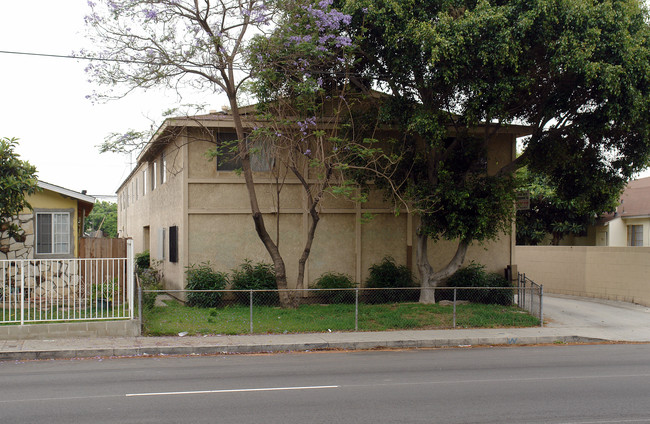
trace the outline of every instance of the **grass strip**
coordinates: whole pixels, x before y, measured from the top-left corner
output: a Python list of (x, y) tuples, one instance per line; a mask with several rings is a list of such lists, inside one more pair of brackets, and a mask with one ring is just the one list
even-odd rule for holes
[[(159, 306), (144, 312), (144, 321), (145, 334), (153, 336), (174, 335), (184, 331), (191, 335), (225, 335), (248, 334), (250, 330), (250, 309), (246, 306), (234, 305), (221, 308), (202, 308), (188, 307), (174, 301), (168, 301), (165, 307)], [(286, 309), (270, 306), (255, 306), (253, 310), (253, 326), (255, 334), (343, 331), (354, 331), (355, 306), (351, 304), (334, 304), (326, 305), (314, 304), (301, 306), (295, 309)], [(416, 303), (395, 303), (393, 304), (359, 304), (359, 331), (379, 331), (413, 329), (436, 329), (453, 328), (453, 306), (427, 305)], [(539, 320), (518, 308), (513, 306), (475, 304), (457, 305), (456, 327), (465, 328), (526, 327), (539, 325)]]

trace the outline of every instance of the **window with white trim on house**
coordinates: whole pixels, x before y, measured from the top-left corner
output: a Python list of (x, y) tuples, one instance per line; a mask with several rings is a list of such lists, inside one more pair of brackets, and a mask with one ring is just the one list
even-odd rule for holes
[(643, 225), (627, 225), (627, 246), (643, 246)]
[(147, 169), (144, 169), (142, 174), (143, 178), (143, 196), (147, 194)]
[(66, 255), (71, 253), (71, 237), (72, 233), (71, 218), (70, 212), (36, 212), (36, 254), (43, 254)]

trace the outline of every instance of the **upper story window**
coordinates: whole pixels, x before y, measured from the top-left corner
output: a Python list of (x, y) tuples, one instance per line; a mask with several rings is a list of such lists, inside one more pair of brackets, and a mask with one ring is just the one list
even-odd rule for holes
[(643, 246), (643, 225), (627, 225), (627, 246)]
[(152, 191), (156, 189), (157, 185), (157, 162), (154, 161), (152, 165), (152, 180), (151, 189)]
[(161, 155), (161, 184), (163, 184), (166, 182), (167, 178), (166, 173), (167, 175), (167, 158), (164, 152)]
[(36, 254), (67, 255), (71, 254), (72, 226), (71, 212), (47, 212), (41, 211), (36, 213)]
[[(217, 162), (217, 171), (233, 171), (242, 168), (242, 162), (238, 154), (237, 141), (237, 135), (234, 133), (222, 133), (215, 130), (214, 135), (218, 151)], [(253, 143), (249, 143), (249, 148), (251, 152), (250, 161), (252, 171), (261, 172), (267, 172), (271, 170), (273, 164), (273, 160), (267, 145), (261, 141), (257, 141)]]
[(146, 195), (147, 193), (147, 170), (145, 169), (142, 174), (143, 178), (143, 195)]

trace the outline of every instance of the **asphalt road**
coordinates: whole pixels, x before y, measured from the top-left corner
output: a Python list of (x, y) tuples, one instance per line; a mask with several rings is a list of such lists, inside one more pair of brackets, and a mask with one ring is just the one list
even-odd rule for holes
[(633, 345), (554, 346), (536, 347), (286, 354), (239, 356), (67, 360), (0, 363), (0, 423), (389, 423), (650, 423), (650, 344)]

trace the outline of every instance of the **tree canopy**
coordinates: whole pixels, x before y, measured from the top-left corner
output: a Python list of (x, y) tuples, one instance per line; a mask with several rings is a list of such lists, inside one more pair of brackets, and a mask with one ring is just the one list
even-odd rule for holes
[(18, 241), (24, 241), (24, 232), (14, 220), (24, 209), (32, 209), (26, 198), (38, 190), (38, 184), (36, 168), (28, 162), (21, 160), (19, 155), (14, 151), (19, 141), (15, 138), (1, 137), (0, 142), (0, 229), (3, 236), (13, 238)]
[[(298, 105), (306, 92), (310, 103), (322, 88), (348, 86), (366, 95), (375, 88), (386, 93), (377, 116), (387, 124), (400, 128), (403, 136), (384, 144), (394, 150), (359, 149), (357, 159), (403, 158), (389, 173), (372, 174), (396, 195), (407, 201), (419, 215), (417, 261), (423, 288), (421, 301), (435, 301), (430, 289), (461, 266), (470, 243), (494, 240), (511, 228), (516, 180), (514, 171), (525, 165), (548, 180), (560, 197), (570, 200), (588, 192), (598, 197), (597, 186), (620, 189), (632, 175), (647, 166), (650, 155), (650, 34), (647, 11), (640, 0), (361, 0), (283, 1), (229, 0), (216, 3), (175, 0), (102, 1), (102, 10), (91, 1), (93, 12), (88, 18), (103, 60), (88, 67), (95, 81), (112, 86), (123, 84), (127, 91), (161, 84), (176, 88), (184, 84), (226, 94), (230, 104), (255, 228), (274, 262), (279, 288), (286, 288), (286, 270), (276, 242), (268, 233), (258, 205), (250, 162), (250, 151), (239, 112), (239, 97), (246, 82), (256, 78), (259, 99), (275, 101), (289, 97)], [(510, 125), (526, 125), (531, 133), (523, 142), (523, 152), (515, 161), (488, 166), (488, 148)], [(458, 240), (458, 250), (447, 266), (435, 271), (428, 262), (428, 239)], [(242, 64), (251, 32), (268, 37), (249, 59), (249, 66), (263, 65), (269, 72), (249, 69)], [(354, 62), (325, 53), (344, 46), (356, 48)], [(301, 118), (292, 124), (300, 135), (307, 128), (316, 136), (312, 121)], [(308, 157), (311, 149), (302, 147), (301, 154)], [(277, 27), (267, 26), (277, 16)], [(355, 166), (354, 160), (339, 167)]]
[(113, 238), (117, 237), (117, 204), (112, 202), (102, 201), (95, 203), (91, 212), (85, 219), (85, 232), (91, 232), (100, 230), (104, 232), (108, 237)]
[[(647, 165), (650, 151), (650, 35), (647, 10), (639, 0), (340, 0), (344, 10), (353, 16), (352, 27), (359, 44), (358, 85), (373, 81), (392, 96), (392, 105), (387, 105), (385, 115), (400, 122), (402, 129), (414, 137), (403, 149), (411, 154), (409, 184), (403, 188), (422, 218), (418, 233), (418, 263), (423, 286), (434, 286), (461, 265), (469, 242), (496, 239), (513, 216), (497, 197), (511, 202), (514, 189), (513, 172), (523, 165), (546, 177), (563, 197), (571, 200), (599, 185), (620, 189), (627, 179)], [(493, 173), (479, 170), (487, 146), (503, 127), (514, 124), (529, 126), (531, 135), (523, 142), (523, 153), (511, 163), (501, 165)], [(427, 238), (459, 239), (458, 252), (446, 267), (434, 273), (426, 255)], [(472, 133), (472, 128), (482, 128), (481, 134)]]
[[(319, 201), (333, 179), (334, 169), (332, 163), (318, 146), (334, 135), (322, 130), (314, 108), (323, 96), (322, 69), (343, 68), (346, 62), (338, 53), (350, 45), (350, 39), (341, 33), (351, 17), (331, 7), (332, 1), (301, 0), (280, 2), (257, 0), (226, 0), (219, 2), (172, 0), (89, 1), (92, 11), (87, 20), (92, 38), (100, 48), (98, 54), (102, 60), (93, 62), (87, 69), (93, 80), (111, 88), (97, 95), (101, 98), (112, 97), (111, 89), (122, 90), (118, 96), (135, 89), (163, 85), (181, 90), (187, 85), (204, 90), (209, 94), (224, 93), (227, 98), (238, 139), (227, 150), (236, 153), (241, 164), (240, 172), (245, 181), (255, 229), (273, 262), (282, 305), (292, 304), (287, 284), (286, 265), (279, 248), (280, 231), (273, 237), (268, 230), (259, 206), (254, 178), (251, 167), (251, 154), (261, 149), (274, 155), (272, 163), (280, 163), (299, 180), (306, 194), (311, 221), (307, 239), (299, 259), (297, 287), (303, 287), (302, 277), (318, 220)], [(240, 99), (244, 88), (252, 76), (256, 79), (252, 89), (256, 96), (265, 100), (280, 99), (289, 89), (293, 101), (284, 103), (283, 115), (260, 128), (250, 129), (244, 125), (240, 112)], [(143, 133), (131, 131), (116, 141), (131, 143)], [(310, 169), (318, 169), (319, 183), (312, 187)], [(283, 181), (282, 175), (276, 175), (277, 200)], [(281, 76), (282, 66), (290, 65), (291, 72)], [(310, 102), (313, 107), (306, 109), (298, 104), (302, 101)], [(300, 110), (299, 116), (287, 119), (288, 113)], [(109, 147), (120, 147), (113, 143), (107, 143)], [(274, 17), (274, 26), (269, 25)]]
[[(516, 234), (517, 244), (526, 245), (535, 245), (546, 242), (557, 246), (563, 238), (570, 235), (579, 236), (586, 233), (589, 226), (595, 224), (598, 217), (604, 213), (614, 211), (619, 203), (620, 191), (617, 187), (603, 186), (594, 186), (591, 191), (581, 193), (579, 196), (567, 199), (561, 196), (551, 184), (547, 176), (530, 173), (526, 166), (517, 172), (523, 187), (530, 194), (530, 209), (517, 211), (516, 226), (517, 230)], [(588, 174), (583, 178), (589, 178)]]

